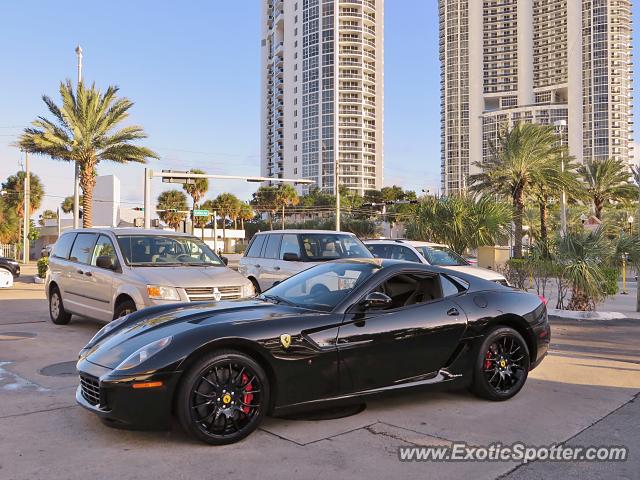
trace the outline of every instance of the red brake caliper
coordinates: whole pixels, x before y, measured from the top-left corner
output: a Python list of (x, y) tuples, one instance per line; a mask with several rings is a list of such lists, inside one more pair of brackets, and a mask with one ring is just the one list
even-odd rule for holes
[[(243, 403), (247, 405), (251, 404), (253, 398), (253, 394), (247, 393), (243, 397)], [(242, 384), (246, 384), (249, 380), (248, 374), (243, 373), (242, 378)], [(251, 383), (244, 388), (245, 392), (251, 392), (253, 389)], [(251, 408), (247, 406), (243, 406), (242, 409), (245, 414), (248, 414)]]
[(492, 365), (491, 356), (491, 351), (488, 351), (485, 357), (485, 361), (484, 365), (485, 369), (490, 369)]

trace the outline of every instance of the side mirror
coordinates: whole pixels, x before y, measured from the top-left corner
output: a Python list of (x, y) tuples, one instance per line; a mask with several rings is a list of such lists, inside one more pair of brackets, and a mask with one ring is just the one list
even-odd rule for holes
[(221, 257), (220, 257), (225, 266), (228, 265), (229, 259), (227, 257), (223, 256)]
[(116, 266), (116, 261), (114, 256), (99, 256), (96, 260), (96, 266), (99, 268), (111, 270), (115, 270)]
[(392, 299), (387, 295), (381, 292), (370, 292), (361, 303), (362, 307), (367, 310), (381, 310), (390, 307), (392, 303)]
[(289, 261), (296, 262), (300, 261), (300, 258), (298, 254), (290, 252), (286, 252), (285, 254), (284, 252), (283, 259), (285, 261)]

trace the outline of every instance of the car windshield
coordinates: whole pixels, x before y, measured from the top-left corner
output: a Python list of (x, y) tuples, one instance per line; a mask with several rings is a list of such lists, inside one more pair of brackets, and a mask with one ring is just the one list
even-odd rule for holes
[(312, 234), (300, 234), (299, 236), (302, 242), (304, 255), (308, 261), (322, 261), (333, 260), (343, 258), (373, 258), (372, 254), (368, 250), (357, 237), (350, 235), (331, 233), (314, 233)]
[(266, 301), (271, 301), (275, 303), (281, 303), (319, 311), (330, 311), (343, 300), (359, 285), (381, 268), (381, 263), (370, 261), (344, 263), (334, 262), (317, 265), (287, 279), (266, 291), (258, 297)]
[(222, 260), (202, 241), (194, 237), (163, 235), (118, 235), (117, 239), (126, 263), (131, 266), (210, 266), (224, 266)]
[(431, 265), (438, 266), (458, 266), (469, 265), (469, 262), (449, 248), (440, 246), (422, 246), (418, 247), (415, 247), (427, 260)]

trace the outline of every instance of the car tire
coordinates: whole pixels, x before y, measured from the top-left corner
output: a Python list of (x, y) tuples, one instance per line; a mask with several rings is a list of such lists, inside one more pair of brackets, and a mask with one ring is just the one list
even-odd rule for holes
[(512, 398), (521, 390), (525, 383), (529, 372), (530, 360), (529, 350), (526, 342), (520, 333), (510, 327), (498, 326), (488, 332), (480, 347), (473, 368), (473, 379), (471, 390), (479, 397), (494, 401), (502, 401)]
[(269, 406), (269, 383), (264, 369), (251, 357), (233, 350), (220, 350), (206, 354), (195, 362), (183, 376), (176, 392), (176, 406), (178, 419), (183, 429), (194, 438), (212, 445), (223, 445), (238, 442), (250, 434), (259, 426)]
[(129, 299), (119, 302), (114, 309), (114, 314), (113, 318), (114, 320), (122, 317), (126, 315), (134, 312), (137, 310), (135, 302)]
[(71, 319), (71, 314), (65, 311), (63, 303), (61, 294), (58, 287), (54, 286), (51, 290), (49, 297), (49, 308), (50, 318), (53, 323), (57, 325), (65, 325), (69, 323)]

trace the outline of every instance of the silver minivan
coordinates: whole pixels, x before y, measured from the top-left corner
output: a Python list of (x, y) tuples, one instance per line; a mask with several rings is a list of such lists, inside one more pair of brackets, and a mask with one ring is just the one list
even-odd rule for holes
[(254, 296), (255, 292), (251, 282), (226, 266), (225, 259), (218, 256), (202, 241), (190, 235), (159, 230), (144, 230), (136, 228), (75, 229), (63, 233), (54, 246), (49, 259), (49, 269), (46, 279), (46, 289), (51, 320), (57, 324), (68, 324), (72, 314), (108, 321), (149, 306), (180, 302), (232, 300)]
[(239, 272), (250, 280), (259, 293), (270, 288), (275, 284), (301, 271), (323, 262), (343, 258), (373, 258), (373, 256), (360, 240), (352, 233), (335, 231), (313, 230), (275, 230), (277, 231), (260, 232), (254, 235), (244, 255), (239, 262)]

